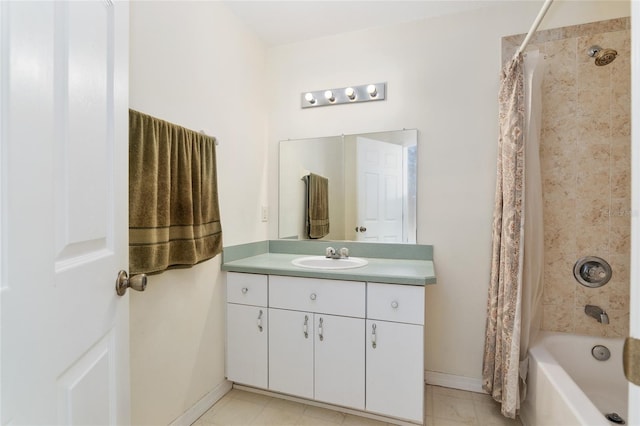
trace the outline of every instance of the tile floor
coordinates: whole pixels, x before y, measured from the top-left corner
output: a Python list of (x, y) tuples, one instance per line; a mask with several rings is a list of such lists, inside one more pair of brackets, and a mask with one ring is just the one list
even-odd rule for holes
[[(311, 425), (328, 426), (342, 425), (387, 426), (392, 424), (299, 403), (234, 389), (226, 395), (207, 412), (192, 425), (195, 426), (207, 426), (211, 425), (224, 426), (248, 426), (259, 425), (286, 426), (290, 425), (299, 426)], [(498, 406), (488, 395), (428, 385), (425, 392), (426, 416), (425, 426), (500, 426), (504, 425), (521, 426), (521, 421), (507, 419), (500, 415)]]

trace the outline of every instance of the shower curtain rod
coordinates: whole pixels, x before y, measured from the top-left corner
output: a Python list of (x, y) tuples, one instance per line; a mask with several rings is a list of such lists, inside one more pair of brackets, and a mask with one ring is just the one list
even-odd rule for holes
[(546, 0), (532, 25), (523, 42), (516, 53), (519, 54), (523, 52), (533, 36), (548, 10), (554, 0)]

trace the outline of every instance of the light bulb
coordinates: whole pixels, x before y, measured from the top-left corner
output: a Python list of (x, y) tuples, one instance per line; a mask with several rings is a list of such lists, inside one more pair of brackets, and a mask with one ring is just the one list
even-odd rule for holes
[(311, 104), (313, 104), (312, 105), (316, 103), (316, 99), (314, 98), (313, 94), (308, 92), (308, 93), (305, 94), (305, 100)]
[(330, 102), (334, 102), (335, 100), (335, 98), (331, 90), (328, 90), (324, 92), (324, 94), (325, 98)]
[(367, 86), (367, 91), (372, 98), (373, 98), (377, 97), (378, 93), (375, 85), (371, 84)]
[(345, 89), (345, 95), (351, 100), (355, 100), (356, 96), (355, 94), (355, 90), (351, 87), (349, 87)]

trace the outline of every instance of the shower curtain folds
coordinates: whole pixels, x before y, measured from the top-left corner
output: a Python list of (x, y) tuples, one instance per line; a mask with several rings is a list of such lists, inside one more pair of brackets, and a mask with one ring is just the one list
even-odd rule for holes
[(488, 295), (485, 346), (483, 361), (483, 387), (497, 401), (501, 403), (501, 412), (505, 417), (515, 418), (525, 391), (528, 344), (539, 328), (539, 309), (542, 287), (543, 247), (541, 183), (539, 168), (538, 143), (540, 109), (531, 105), (532, 92), (539, 92), (542, 73), (534, 72), (539, 57), (536, 51), (531, 58), (532, 71), (525, 74), (525, 62), (520, 52), (503, 68), (499, 98), (499, 110), (500, 130), (498, 144), (497, 177), (493, 220), (491, 276)]

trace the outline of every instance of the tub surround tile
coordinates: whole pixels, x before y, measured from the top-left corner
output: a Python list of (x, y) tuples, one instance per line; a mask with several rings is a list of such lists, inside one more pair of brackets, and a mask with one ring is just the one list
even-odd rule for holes
[(600, 323), (595, 319), (585, 314), (584, 310), (584, 306), (574, 308), (574, 317), (575, 329), (570, 331), (580, 334), (603, 337), (607, 336), (607, 330), (611, 329), (610, 325), (604, 325)]
[[(543, 110), (540, 149), (544, 206), (545, 261), (542, 329), (551, 331), (574, 332), (603, 336), (623, 336), (627, 326), (629, 283), (630, 207), (630, 124), (631, 120), (630, 97), (630, 18), (622, 18), (537, 32), (529, 46), (545, 52), (546, 67), (543, 85)], [(610, 262), (614, 271), (610, 284), (596, 290), (580, 286), (573, 276), (573, 265), (578, 258), (592, 255), (603, 257)], [(610, 65), (598, 67), (587, 53), (592, 44), (618, 50), (618, 57)], [(588, 303), (599, 305), (611, 312), (609, 325), (602, 325), (584, 314), (584, 306)], [(523, 35), (503, 37), (503, 52), (514, 51), (522, 40)]]
[(610, 309), (607, 313), (610, 319), (610, 327), (605, 327), (605, 332), (607, 337), (614, 337), (629, 336), (629, 325), (630, 315), (628, 309)]
[(582, 313), (587, 317), (584, 313), (584, 307), (587, 305), (595, 305), (599, 306), (606, 311), (608, 311), (610, 307), (610, 289), (605, 287), (593, 288), (585, 287), (574, 281), (576, 289), (575, 294), (575, 307), (582, 310)]
[(542, 329), (547, 331), (568, 332), (574, 331), (573, 322), (573, 311), (565, 306), (549, 305), (543, 305)]

